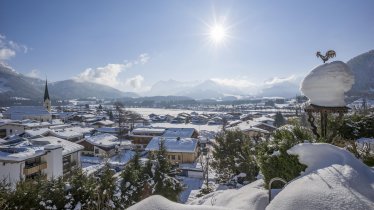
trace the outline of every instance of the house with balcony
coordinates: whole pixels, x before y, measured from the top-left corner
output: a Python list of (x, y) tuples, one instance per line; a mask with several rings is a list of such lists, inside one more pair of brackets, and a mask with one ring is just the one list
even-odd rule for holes
[(80, 162), (78, 161), (80, 157), (80, 152), (83, 148), (82, 146), (65, 140), (54, 137), (43, 137), (30, 140), (26, 139), (20, 139), (12, 140), (0, 143), (0, 178), (5, 180), (12, 184), (14, 184), (21, 180), (28, 179), (32, 179), (38, 176), (41, 176), (50, 179), (62, 176), (69, 176), (71, 172), (74, 168), (80, 167)]

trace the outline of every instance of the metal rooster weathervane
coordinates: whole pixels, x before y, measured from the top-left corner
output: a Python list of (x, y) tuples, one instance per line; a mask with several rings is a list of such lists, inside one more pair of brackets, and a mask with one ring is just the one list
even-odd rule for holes
[(324, 63), (329, 60), (329, 59), (334, 57), (336, 56), (336, 52), (333, 50), (329, 50), (324, 54), (326, 55), (322, 55), (319, 51), (316, 53), (316, 56), (322, 59), (323, 63)]

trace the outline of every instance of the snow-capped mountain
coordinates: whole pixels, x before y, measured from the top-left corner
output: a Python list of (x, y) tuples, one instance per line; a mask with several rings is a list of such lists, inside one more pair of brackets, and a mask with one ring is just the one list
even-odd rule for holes
[[(138, 95), (134, 93), (128, 92), (126, 93), (110, 87), (108, 86), (87, 82), (81, 82), (74, 80), (66, 80), (50, 83), (48, 83), (49, 93), (53, 99), (61, 99), (84, 98), (90, 97), (107, 98), (132, 97), (137, 97)], [(12, 97), (18, 97), (30, 99), (39, 99), (43, 97), (43, 94), (45, 82), (44, 80), (28, 77), (15, 71), (15, 70), (8, 66), (4, 64), (0, 64), (0, 99), (6, 100)]]
[(259, 95), (265, 97), (278, 97), (291, 98), (301, 94), (300, 90), (299, 89), (299, 80), (296, 80), (292, 81), (284, 81), (277, 83), (269, 85), (267, 85), (264, 87)]
[(374, 95), (374, 50), (371, 50), (371, 51), (364, 53), (353, 58), (347, 62), (347, 64), (351, 69), (353, 72), (355, 76), (355, 82), (351, 90), (350, 90), (348, 94), (350, 95), (357, 96), (368, 95), (366, 94)]
[(245, 92), (233, 87), (222, 85), (212, 80), (199, 81), (187, 82), (181, 82), (174, 80), (169, 80), (165, 81), (160, 81), (154, 84), (151, 89), (146, 95), (158, 95), (163, 96), (172, 95), (185, 96), (190, 97), (196, 99), (221, 99), (229, 95), (246, 95)]
[(38, 80), (29, 77), (25, 77), (24, 75), (18, 73), (13, 69), (11, 67), (4, 64), (0, 63), (0, 99), (6, 99), (11, 97), (32, 98), (42, 97), (42, 89), (38, 88)]

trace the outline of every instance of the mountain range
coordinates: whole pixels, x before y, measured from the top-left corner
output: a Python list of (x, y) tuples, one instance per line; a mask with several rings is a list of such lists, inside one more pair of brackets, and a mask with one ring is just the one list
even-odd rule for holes
[[(66, 80), (49, 83), (48, 84), (49, 93), (53, 99), (63, 99), (86, 98), (90, 97), (105, 98), (135, 97), (139, 97), (137, 94), (130, 92), (123, 92), (108, 86), (98, 84), (89, 82), (80, 82), (71, 78), (70, 80)], [(7, 99), (13, 97), (35, 100), (42, 98), (44, 93), (45, 81), (43, 80), (26, 76), (17, 72), (9, 66), (0, 63), (0, 100)]]
[[(300, 94), (299, 87), (300, 80), (295, 77), (290, 79), (272, 80), (266, 81), (260, 85), (241, 88), (226, 84), (213, 79), (211, 80), (186, 82), (182, 82), (174, 80), (160, 81), (154, 84), (148, 92), (143, 93), (143, 96), (181, 96), (199, 100), (202, 99), (228, 100), (243, 99), (255, 96), (270, 97), (293, 97)], [(72, 79), (48, 83), (49, 91), (52, 98), (59, 99), (68, 99), (94, 97), (101, 98), (108, 98), (139, 97), (138, 94), (131, 92), (123, 92), (114, 88), (100, 84)], [(0, 63), (0, 100), (6, 100), (13, 97), (38, 100), (43, 96), (45, 81), (37, 78), (32, 78), (19, 73), (4, 63)], [(347, 95), (354, 96), (361, 96), (367, 94), (374, 95), (374, 50), (356, 56), (346, 63), (353, 70), (355, 77), (355, 83)]]

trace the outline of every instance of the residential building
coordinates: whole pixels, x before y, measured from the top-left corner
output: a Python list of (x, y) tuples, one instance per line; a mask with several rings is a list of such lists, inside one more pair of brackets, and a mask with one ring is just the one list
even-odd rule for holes
[(80, 167), (79, 157), (80, 159), (80, 151), (84, 148), (77, 144), (54, 137), (43, 137), (31, 140), (23, 139), (16, 139), (18, 140), (4, 142), (0, 144), (0, 178), (4, 179), (13, 184), (23, 179), (31, 179), (37, 176), (44, 176), (49, 179), (56, 178), (62, 176), (69, 176), (73, 168)]
[(145, 149), (147, 151), (154, 152), (159, 150), (159, 146), (161, 141), (163, 141), (167, 151), (167, 156), (170, 161), (174, 164), (181, 163), (192, 163), (198, 158), (200, 151), (198, 145), (198, 139), (192, 138), (167, 137), (153, 137)]

